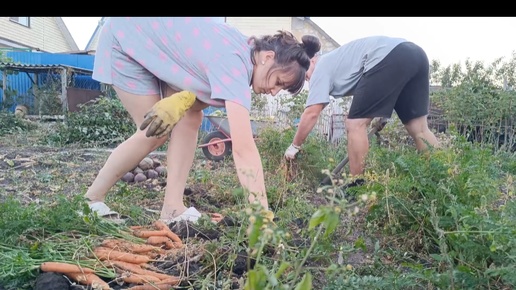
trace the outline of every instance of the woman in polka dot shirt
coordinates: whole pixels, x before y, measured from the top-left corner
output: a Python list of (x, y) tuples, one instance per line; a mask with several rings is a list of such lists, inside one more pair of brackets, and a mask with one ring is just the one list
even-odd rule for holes
[(93, 78), (103, 83), (112, 85), (122, 103), (139, 129), (142, 124), (144, 117), (163, 96), (169, 96), (181, 91), (190, 91), (196, 95), (196, 101), (177, 124), (169, 135), (159, 138), (147, 137), (145, 131), (139, 130), (114, 150), (85, 195), (92, 210), (103, 216), (118, 215), (104, 203), (107, 192), (124, 174), (134, 168), (143, 158), (169, 140), (167, 155), (167, 185), (160, 219), (167, 221), (186, 220), (195, 221), (202, 215), (194, 208), (184, 206), (183, 193), (197, 147), (198, 133), (203, 117), (202, 110), (209, 106), (225, 107), (232, 136), (232, 152), (238, 177), (242, 186), (249, 193), (249, 203), (258, 202), (267, 210), (268, 206), (261, 159), (253, 138), (249, 113), (251, 105), (251, 88), (255, 93), (276, 95), (281, 89), (297, 94), (303, 87), (310, 60), (320, 49), (320, 40), (313, 36), (303, 36), (301, 43), (289, 32), (279, 31), (274, 35), (259, 37), (247, 37), (236, 29), (213, 18), (193, 17), (164, 18), (158, 17), (114, 17), (106, 20), (101, 33), (95, 57)]

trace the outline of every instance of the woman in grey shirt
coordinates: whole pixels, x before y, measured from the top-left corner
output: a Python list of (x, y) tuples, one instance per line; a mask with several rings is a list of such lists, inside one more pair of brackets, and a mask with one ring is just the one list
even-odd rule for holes
[(355, 177), (364, 173), (365, 161), (369, 148), (367, 129), (374, 117), (390, 118), (394, 110), (415, 142), (417, 150), (427, 149), (427, 143), (434, 147), (438, 147), (438, 141), (428, 127), (427, 120), (429, 105), (429, 62), (425, 51), (415, 44), (404, 39), (384, 36), (372, 36), (352, 41), (324, 55), (313, 57), (306, 78), (309, 83), (309, 95), (293, 142), (285, 152), (285, 158), (294, 159), (304, 141), (315, 125), (321, 112), (330, 101), (330, 96), (337, 98), (347, 96), (354, 96), (346, 121), (347, 140), (350, 174)]

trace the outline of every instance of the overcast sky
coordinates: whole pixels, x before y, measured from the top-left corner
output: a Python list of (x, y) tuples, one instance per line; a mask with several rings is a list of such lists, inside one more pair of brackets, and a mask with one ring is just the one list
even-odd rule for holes
[[(501, 56), (508, 60), (516, 50), (516, 38), (513, 34), (516, 26), (516, 17), (312, 17), (311, 19), (335, 40), (340, 44), (359, 38), (372, 35), (385, 35), (405, 38), (418, 44), (425, 49), (430, 60), (439, 60), (444, 66), (454, 63), (463, 62), (467, 59), (490, 62)], [(101, 17), (62, 17), (79, 48), (84, 50), (91, 37)]]

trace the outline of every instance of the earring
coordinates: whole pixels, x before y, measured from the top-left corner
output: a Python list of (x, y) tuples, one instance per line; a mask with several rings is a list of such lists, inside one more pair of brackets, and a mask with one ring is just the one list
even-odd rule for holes
[(264, 65), (265, 63), (265, 61), (262, 61), (261, 64)]

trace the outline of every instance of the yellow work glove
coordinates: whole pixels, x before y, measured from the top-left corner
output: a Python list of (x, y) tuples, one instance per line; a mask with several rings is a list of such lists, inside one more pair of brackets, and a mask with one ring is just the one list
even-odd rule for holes
[(161, 100), (155, 104), (149, 112), (145, 115), (144, 120), (140, 127), (140, 130), (144, 130), (148, 127), (146, 134), (147, 138), (153, 136), (160, 138), (170, 133), (174, 127), (185, 114), (188, 109), (194, 104), (196, 97), (192, 92), (186, 91), (181, 91)]

